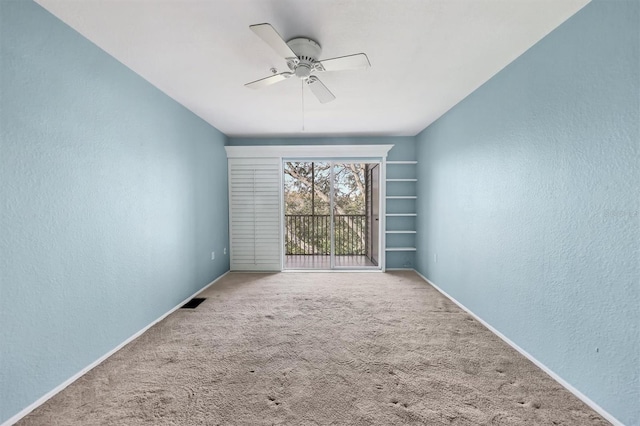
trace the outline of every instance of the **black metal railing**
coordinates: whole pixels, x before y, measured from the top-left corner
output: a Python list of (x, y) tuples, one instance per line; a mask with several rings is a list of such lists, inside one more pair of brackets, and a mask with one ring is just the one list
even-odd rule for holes
[[(329, 255), (331, 247), (331, 215), (285, 215), (285, 249), (287, 255)], [(334, 215), (335, 249), (335, 255), (366, 255), (367, 227), (366, 215)]]

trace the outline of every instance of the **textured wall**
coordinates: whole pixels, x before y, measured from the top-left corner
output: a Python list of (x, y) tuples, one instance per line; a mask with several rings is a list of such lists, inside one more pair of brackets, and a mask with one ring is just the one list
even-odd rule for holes
[[(0, 141), (0, 424), (132, 335), (197, 290), (228, 270), (228, 259), (221, 253), (228, 243), (228, 219), (225, 136), (183, 108), (31, 1), (0, 1), (1, 54)], [(212, 250), (218, 255), (215, 261), (210, 260)]]
[(419, 179), (418, 270), (613, 415), (630, 426), (640, 424), (639, 366), (640, 208), (640, 110), (639, 1), (593, 1), (418, 136)]
[[(414, 137), (317, 137), (309, 138), (299, 137), (297, 138), (229, 138), (229, 145), (245, 146), (258, 145), (334, 145), (391, 144), (395, 146), (388, 153), (387, 160), (416, 160), (416, 146)], [(386, 268), (412, 268), (415, 264), (415, 252), (386, 252)], [(415, 200), (393, 200), (387, 202), (387, 208), (389, 212), (412, 212), (416, 210)], [(403, 217), (389, 218), (388, 229), (415, 229), (415, 218)], [(389, 177), (406, 178), (415, 178), (416, 166), (392, 166), (394, 169), (388, 168)], [(415, 235), (392, 235), (388, 237), (390, 245), (398, 247), (415, 246)], [(394, 194), (411, 194), (415, 192), (415, 183), (393, 183), (394, 187), (387, 189), (392, 189)], [(333, 152), (327, 152), (327, 159), (332, 158)]]

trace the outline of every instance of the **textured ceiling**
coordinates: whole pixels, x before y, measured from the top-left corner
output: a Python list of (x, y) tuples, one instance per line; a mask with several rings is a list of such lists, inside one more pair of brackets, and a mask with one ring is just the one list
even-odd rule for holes
[[(229, 136), (274, 136), (415, 135), (435, 120), (585, 5), (589, 0), (237, 0), (154, 0), (36, 0), (39, 4), (154, 85)], [(270, 75), (269, 69), (287, 70), (285, 61), (250, 30), (248, 25), (270, 22), (286, 40), (298, 36), (306, 36), (319, 42), (323, 49), (321, 59), (362, 52), (366, 53), (372, 65), (370, 69), (324, 73), (319, 76), (337, 97), (332, 103), (320, 104), (297, 78), (292, 78), (260, 90), (244, 88), (245, 83)]]

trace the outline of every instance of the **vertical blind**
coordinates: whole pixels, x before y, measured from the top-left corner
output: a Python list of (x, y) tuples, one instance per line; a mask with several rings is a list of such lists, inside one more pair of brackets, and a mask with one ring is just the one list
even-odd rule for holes
[(282, 250), (280, 229), (281, 215), (280, 189), (281, 185), (281, 164), (279, 159), (272, 158), (229, 159), (230, 236), (231, 260), (231, 269), (241, 271), (281, 271), (281, 254)]

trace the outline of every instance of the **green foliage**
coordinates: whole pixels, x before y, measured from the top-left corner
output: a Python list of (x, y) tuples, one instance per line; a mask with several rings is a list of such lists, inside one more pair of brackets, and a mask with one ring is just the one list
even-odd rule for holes
[[(319, 162), (286, 162), (284, 166), (285, 177), (284, 181), (285, 203), (285, 214), (329, 214), (330, 180), (330, 164)], [(364, 164), (335, 164), (334, 169), (334, 186), (335, 214), (365, 214), (365, 190)]]
[[(284, 167), (285, 176), (284, 185), (286, 224), (286, 254), (330, 254), (330, 204), (331, 176), (330, 163), (322, 162), (285, 162)], [(366, 229), (365, 164), (346, 163), (344, 164), (335, 164), (333, 169), (334, 183), (335, 254), (340, 255), (360, 255), (366, 252)]]

